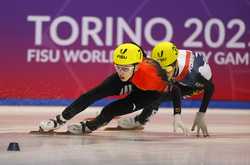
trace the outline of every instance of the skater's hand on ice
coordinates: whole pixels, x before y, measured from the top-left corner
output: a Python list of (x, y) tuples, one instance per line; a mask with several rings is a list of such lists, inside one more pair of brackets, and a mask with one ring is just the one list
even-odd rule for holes
[(205, 113), (201, 112), (197, 112), (194, 120), (193, 125), (191, 129), (193, 132), (197, 126), (197, 136), (200, 136), (200, 131), (201, 129), (204, 137), (205, 137), (209, 136), (206, 123), (205, 120)]
[(187, 136), (188, 136), (189, 133), (187, 128), (184, 124), (181, 119), (181, 115), (180, 114), (176, 114), (175, 116), (174, 114), (173, 127), (173, 132), (176, 133), (177, 129), (180, 128), (186, 137)]

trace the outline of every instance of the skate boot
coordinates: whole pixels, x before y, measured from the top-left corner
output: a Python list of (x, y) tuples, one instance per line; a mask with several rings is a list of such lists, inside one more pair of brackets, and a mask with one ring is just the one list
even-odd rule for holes
[(83, 120), (83, 122), (71, 124), (72, 125), (68, 125), (67, 130), (69, 132), (73, 134), (78, 135), (89, 133), (93, 132), (87, 127), (85, 120), (84, 122)]
[(118, 120), (118, 128), (120, 128), (122, 130), (139, 130), (143, 129), (143, 124), (141, 124), (138, 120), (137, 122), (136, 117), (129, 117), (127, 118), (123, 118)]
[(39, 131), (42, 132), (52, 132), (57, 129), (59, 129), (62, 125), (66, 123), (66, 121), (61, 115), (57, 115), (55, 119), (52, 119), (41, 121), (39, 125)]

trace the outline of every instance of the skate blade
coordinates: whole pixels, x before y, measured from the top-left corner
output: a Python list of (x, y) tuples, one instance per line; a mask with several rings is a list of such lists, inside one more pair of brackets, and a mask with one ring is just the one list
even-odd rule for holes
[(29, 134), (42, 135), (75, 135), (67, 131), (63, 132), (59, 132), (53, 131), (46, 132), (38, 130), (39, 131), (30, 131)]
[(106, 131), (139, 131), (144, 129), (144, 127), (130, 128), (123, 128), (119, 126), (115, 127), (107, 127), (103, 129)]

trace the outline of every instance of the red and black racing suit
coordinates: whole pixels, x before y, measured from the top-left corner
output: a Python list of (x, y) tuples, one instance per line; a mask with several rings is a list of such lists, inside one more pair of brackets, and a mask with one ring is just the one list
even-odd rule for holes
[[(132, 92), (125, 97), (117, 100), (109, 104), (104, 107), (99, 115), (95, 119), (86, 122), (87, 127), (92, 131), (106, 124), (112, 120), (116, 116), (124, 115), (147, 107), (161, 99), (163, 91), (167, 91), (169, 88), (169, 86), (165, 72), (161, 68), (158, 63), (150, 59), (145, 58), (142, 63), (138, 64), (138, 70), (134, 71), (132, 78), (126, 82), (121, 81), (117, 73), (115, 73), (110, 76), (99, 85), (93, 89), (83, 94), (70, 105), (62, 112), (62, 116), (67, 120), (71, 119), (77, 114), (81, 112), (96, 101), (109, 96), (119, 95), (122, 90), (128, 86), (132, 86)], [(174, 91), (179, 89), (171, 86), (171, 92), (166, 92), (175, 95), (171, 93), (177, 93)], [(180, 95), (175, 97), (180, 99)]]

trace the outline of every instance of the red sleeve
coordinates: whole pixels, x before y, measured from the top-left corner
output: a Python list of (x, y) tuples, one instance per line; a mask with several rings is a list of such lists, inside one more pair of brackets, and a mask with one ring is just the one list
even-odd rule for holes
[(138, 88), (142, 90), (147, 90), (163, 92), (167, 87), (167, 84), (158, 73), (157, 68), (151, 63), (146, 62), (148, 61), (143, 61), (143, 62), (139, 64), (138, 69), (134, 74), (132, 79), (131, 82)]

